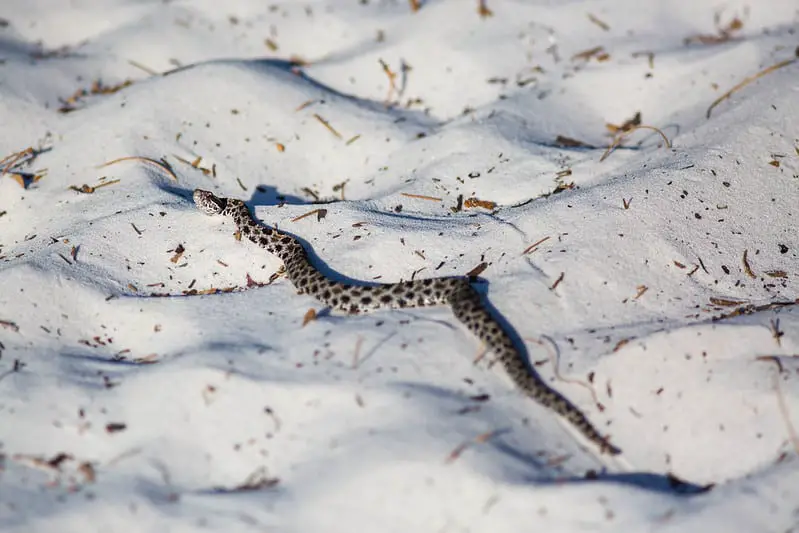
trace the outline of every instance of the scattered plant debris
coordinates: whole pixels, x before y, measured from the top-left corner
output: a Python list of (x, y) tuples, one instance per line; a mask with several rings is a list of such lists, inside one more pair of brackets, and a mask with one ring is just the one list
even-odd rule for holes
[(114, 93), (133, 84), (133, 80), (128, 79), (118, 84), (109, 86), (103, 84), (101, 80), (95, 80), (88, 89), (79, 89), (70, 96), (65, 99), (60, 99), (62, 105), (57, 111), (61, 113), (69, 113), (80, 109), (78, 105), (82, 99), (90, 95), (105, 95)]
[(92, 186), (85, 184), (79, 187), (73, 185), (68, 188), (69, 190), (73, 190), (80, 193), (87, 194), (91, 194), (95, 192), (99, 188), (115, 184), (120, 182), (120, 179), (110, 180), (111, 181), (102, 182), (96, 185)]

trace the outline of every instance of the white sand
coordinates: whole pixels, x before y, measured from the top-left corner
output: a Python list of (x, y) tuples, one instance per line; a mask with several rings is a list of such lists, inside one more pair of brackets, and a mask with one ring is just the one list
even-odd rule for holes
[[(350, 532), (797, 531), (799, 527), (799, 457), (789, 432), (799, 425), (799, 312), (767, 305), (799, 298), (799, 62), (780, 68), (722, 101), (706, 119), (709, 104), (741, 80), (794, 55), (799, 15), (795, 1), (535, 2), (488, 0), (493, 16), (481, 19), (472, 0), (429, 0), (414, 14), (406, 1), (267, 3), (255, 1), (89, 1), (3, 0), (0, 33), (0, 158), (28, 147), (49, 149), (0, 179), (0, 530), (17, 532), (222, 531)], [(248, 278), (265, 284), (281, 265), (264, 251), (234, 239), (231, 223), (201, 215), (189, 198), (196, 186), (251, 201), (259, 218), (309, 242), (325, 271), (368, 282), (464, 273), (485, 261), (489, 301), (520, 334), (541, 374), (580, 407), (624, 452), (618, 459), (600, 455), (561, 419), (515, 391), (499, 366), (478, 362), (479, 344), (444, 308), (384, 312), (354, 317), (325, 314), (303, 326), (305, 312), (322, 306), (295, 291), (285, 278), (246, 291)], [(673, 141), (672, 150), (650, 129), (634, 132), (602, 163), (610, 123), (621, 124), (638, 112)], [(108, 88), (130, 79), (135, 83), (117, 92), (81, 98), (61, 114), (62, 100), (99, 79)], [(683, 42), (694, 35), (719, 36), (722, 28), (738, 16), (743, 24), (725, 43)], [(178, 177), (135, 161), (98, 166), (126, 155), (167, 160)], [(474, 206), (454, 213), (459, 195), (497, 202), (493, 211)], [(595, 148), (558, 147), (557, 136), (577, 139)], [(68, 188), (119, 180), (88, 195)], [(231, 287), (233, 293), (185, 296), (186, 291)], [(23, 189), (13, 173), (45, 174)], [(285, 61), (294, 55), (311, 63), (293, 73)], [(312, 206), (311, 194), (347, 201)], [(393, 94), (380, 61), (398, 76)], [(327, 217), (293, 219), (321, 206)], [(748, 304), (750, 314), (713, 320)], [(604, 48), (586, 60), (574, 56), (599, 45)], [(178, 159), (215, 169), (215, 177)], [(560, 379), (551, 363), (557, 346)]]

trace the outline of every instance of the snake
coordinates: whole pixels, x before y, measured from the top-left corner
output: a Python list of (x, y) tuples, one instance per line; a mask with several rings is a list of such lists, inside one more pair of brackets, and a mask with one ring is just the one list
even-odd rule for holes
[(207, 190), (196, 189), (193, 194), (194, 203), (199, 210), (208, 215), (220, 215), (233, 220), (240, 236), (259, 246), (283, 261), (286, 276), (299, 293), (309, 295), (330, 308), (350, 314), (358, 314), (377, 310), (449, 305), (454, 316), (491, 351), (519, 390), (537, 402), (565, 419), (591, 442), (597, 445), (602, 453), (619, 454), (621, 450), (610, 443), (587, 418), (584, 413), (561, 394), (549, 386), (530, 366), (523, 352), (517, 348), (510, 333), (496, 318), (485, 304), (468, 276), (449, 276), (376, 284), (347, 283), (329, 278), (311, 263), (307, 251), (298, 239), (286, 232), (258, 223), (243, 200), (221, 197)]

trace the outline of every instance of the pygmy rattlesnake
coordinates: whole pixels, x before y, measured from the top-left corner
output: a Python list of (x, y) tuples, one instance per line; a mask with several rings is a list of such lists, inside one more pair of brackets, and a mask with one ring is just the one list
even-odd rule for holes
[(580, 410), (559, 393), (548, 386), (527, 363), (522, 353), (515, 346), (511, 336), (491, 314), (466, 277), (441, 277), (374, 285), (358, 285), (340, 282), (328, 278), (312, 265), (302, 244), (295, 238), (278, 230), (261, 225), (254, 219), (243, 201), (229, 198), (219, 197), (208, 191), (196, 189), (193, 196), (196, 206), (206, 214), (232, 217), (241, 235), (275, 255), (284, 262), (287, 277), (299, 292), (312, 296), (329, 307), (353, 314), (383, 308), (405, 308), (449, 304), (456, 317), (494, 353), (518, 388), (544, 406), (561, 415), (604, 452), (615, 454), (621, 452), (603, 437)]

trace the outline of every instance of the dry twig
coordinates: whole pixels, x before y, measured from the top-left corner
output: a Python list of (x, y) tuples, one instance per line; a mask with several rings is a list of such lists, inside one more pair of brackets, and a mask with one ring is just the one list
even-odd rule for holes
[(120, 162), (133, 160), (142, 162), (153, 165), (166, 172), (173, 180), (178, 181), (178, 177), (177, 176), (169, 164), (164, 159), (158, 160), (141, 156), (126, 156), (106, 162), (98, 166), (97, 168), (104, 168)]
[(781, 68), (791, 65), (799, 60), (799, 47), (796, 48), (794, 58), (781, 61), (764, 69), (752, 76), (747, 77), (719, 97), (711, 104), (706, 113), (706, 118), (710, 118), (713, 109), (724, 100), (730, 98), (731, 95), (754, 81), (764, 76)]
[(442, 201), (442, 198), (423, 195), (408, 193), (403, 193), (405, 192), (399, 194), (401, 194), (401, 195), (409, 198), (413, 198), (434, 201)]
[(616, 147), (618, 147), (622, 140), (631, 133), (640, 129), (648, 129), (657, 132), (663, 138), (666, 148), (670, 148), (672, 147), (671, 143), (664, 133), (659, 129), (655, 127), (646, 125), (637, 125), (622, 131), (618, 134), (602, 156), (599, 161), (601, 162), (605, 160)]

